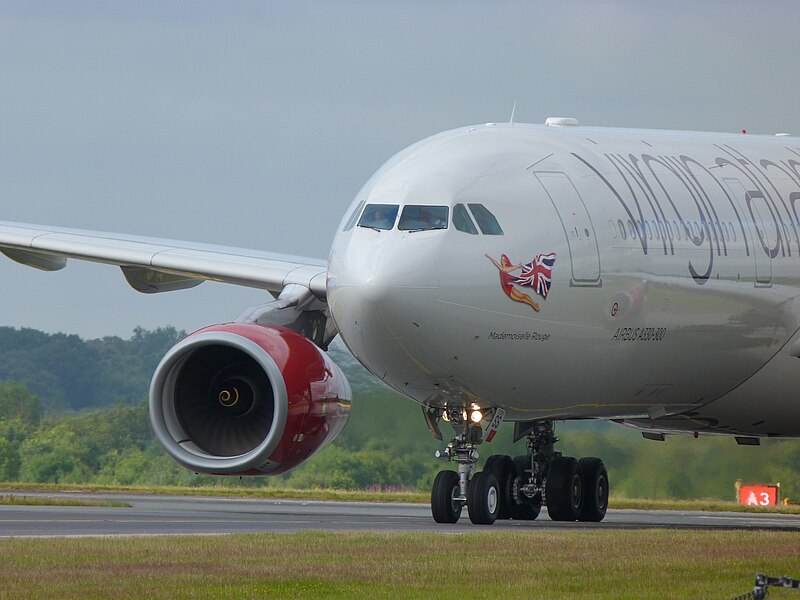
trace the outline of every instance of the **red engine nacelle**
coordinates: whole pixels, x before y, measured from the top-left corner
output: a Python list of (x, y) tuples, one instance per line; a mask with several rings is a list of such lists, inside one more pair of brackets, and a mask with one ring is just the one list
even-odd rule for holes
[(208, 327), (190, 335), (171, 349), (157, 367), (150, 388), (150, 416), (156, 435), (169, 454), (185, 467), (196, 472), (225, 475), (262, 475), (282, 473), (298, 465), (335, 438), (348, 422), (352, 395), (349, 384), (338, 366), (310, 340), (287, 328), (236, 323)]

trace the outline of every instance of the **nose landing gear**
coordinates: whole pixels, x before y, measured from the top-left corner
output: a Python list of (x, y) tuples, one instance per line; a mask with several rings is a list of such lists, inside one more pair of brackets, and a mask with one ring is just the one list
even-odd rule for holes
[(438, 456), (458, 463), (458, 472), (441, 470), (434, 482), (431, 498), (432, 513), (435, 521), (441, 523), (456, 523), (464, 506), (468, 508), (470, 519), (474, 524), (492, 524), (497, 519), (535, 520), (538, 516), (542, 506), (546, 506), (551, 519), (557, 521), (577, 521), (600, 522), (606, 515), (608, 499), (608, 475), (602, 460), (595, 457), (576, 459), (554, 451), (554, 444), (559, 440), (554, 436), (553, 421), (537, 421), (530, 424), (526, 437), (529, 453), (512, 460), (509, 456), (497, 455), (488, 457), (483, 471), (475, 473), (479, 456), (475, 446), (482, 442), (482, 431), (479, 425), (471, 423), (454, 423), (462, 432)]
[(440, 523), (454, 523), (458, 521), (464, 506), (468, 506), (470, 520), (475, 524), (492, 524), (496, 520), (501, 504), (501, 493), (497, 479), (494, 474), (486, 470), (476, 473), (476, 468), (479, 456), (475, 446), (482, 442), (482, 430), (479, 424), (463, 421), (455, 421), (456, 416), (451, 416), (454, 427), (461, 431), (442, 452), (437, 452), (437, 457), (456, 462), (458, 467), (458, 473), (451, 470), (440, 471), (434, 481), (431, 497), (431, 507), (434, 520)]

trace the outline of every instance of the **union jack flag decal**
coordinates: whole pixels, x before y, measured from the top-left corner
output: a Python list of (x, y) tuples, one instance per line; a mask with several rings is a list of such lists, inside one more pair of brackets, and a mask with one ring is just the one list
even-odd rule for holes
[(533, 288), (535, 292), (546, 299), (550, 289), (552, 281), (552, 271), (556, 257), (556, 253), (550, 253), (546, 254), (539, 254), (529, 263), (523, 264), (519, 275), (515, 277), (514, 283), (523, 286)]

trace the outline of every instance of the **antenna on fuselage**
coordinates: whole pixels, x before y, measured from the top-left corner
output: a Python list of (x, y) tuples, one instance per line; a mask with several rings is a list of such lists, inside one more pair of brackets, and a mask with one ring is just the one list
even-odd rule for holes
[(517, 102), (517, 100), (515, 100), (512, 109), (512, 111), (510, 119), (509, 124), (513, 126), (514, 122), (515, 113)]

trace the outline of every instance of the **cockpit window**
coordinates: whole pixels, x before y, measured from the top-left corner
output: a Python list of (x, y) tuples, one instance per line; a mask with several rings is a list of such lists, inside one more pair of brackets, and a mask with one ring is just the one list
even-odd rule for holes
[(358, 222), (358, 226), (381, 230), (389, 230), (393, 228), (397, 215), (399, 209), (398, 205), (381, 204), (368, 204), (365, 209)]
[(342, 231), (348, 231), (352, 229), (355, 225), (356, 220), (364, 206), (365, 202), (364, 201), (360, 201), (357, 206), (352, 213), (345, 225)]
[(488, 235), (503, 235), (503, 231), (494, 215), (482, 204), (470, 203), (468, 205), (482, 233)]
[(448, 206), (438, 206), (406, 205), (403, 209), (397, 229), (411, 231), (442, 229), (446, 229), (448, 224), (449, 210)]
[(454, 205), (453, 214), (453, 223), (456, 229), (463, 232), (475, 235), (477, 235), (478, 231), (473, 222), (464, 204), (458, 204)]

